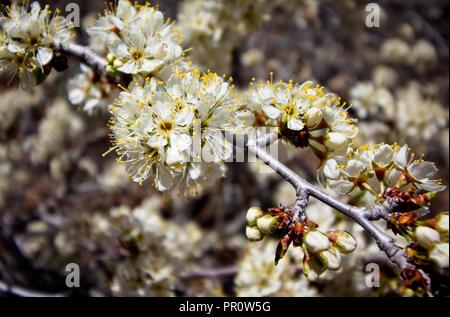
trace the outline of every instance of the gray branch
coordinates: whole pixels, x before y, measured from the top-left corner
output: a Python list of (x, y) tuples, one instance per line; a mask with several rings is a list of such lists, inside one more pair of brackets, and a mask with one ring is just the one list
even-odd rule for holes
[(60, 52), (76, 58), (83, 62), (85, 64), (92, 68), (95, 73), (102, 76), (106, 76), (106, 60), (88, 47), (76, 44), (68, 43), (70, 44), (60, 45), (56, 47)]
[(295, 221), (305, 221), (307, 218), (306, 213), (306, 209), (308, 205), (309, 201), (309, 195), (307, 191), (303, 189), (299, 189), (296, 193), (296, 199), (295, 203), (293, 207), (294, 215), (292, 220)]

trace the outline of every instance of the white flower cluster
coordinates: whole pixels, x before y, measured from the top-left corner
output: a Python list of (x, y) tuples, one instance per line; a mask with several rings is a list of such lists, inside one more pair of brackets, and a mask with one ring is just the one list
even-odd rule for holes
[(182, 2), (177, 20), (180, 29), (183, 33), (183, 37), (185, 46), (194, 48), (191, 55), (195, 65), (205, 69), (213, 69), (220, 73), (228, 73), (230, 70), (233, 49), (239, 45), (241, 39), (257, 28), (268, 18), (268, 14), (275, 4), (275, 1), (259, 0), (191, 0)]
[(112, 192), (114, 193), (124, 189), (129, 185), (129, 178), (124, 165), (120, 164), (116, 164), (115, 162), (110, 162), (105, 168), (102, 173), (97, 176), (97, 181), (105, 192)]
[(36, 106), (43, 102), (44, 98), (43, 91), (37, 88), (33, 93), (27, 91), (19, 90), (9, 90), (2, 93), (2, 101), (0, 104), (0, 139), (3, 139), (4, 134), (13, 126), (17, 119), (22, 113), (28, 109)]
[(449, 112), (437, 99), (428, 97), (421, 88), (421, 84), (414, 82), (410, 82), (405, 88), (399, 89), (396, 95), (397, 101), (397, 107), (396, 111), (398, 115), (396, 117), (397, 121), (396, 124), (400, 132), (408, 138), (418, 141), (416, 143), (427, 141), (436, 136), (444, 128), (448, 126), (449, 118)]
[(112, 72), (115, 70), (128, 74), (148, 76), (150, 74), (154, 75), (164, 67), (169, 65), (179, 59), (182, 55), (182, 49), (180, 45), (180, 38), (175, 29), (173, 24), (165, 21), (163, 13), (147, 4), (143, 5), (133, 4), (127, 0), (119, 0), (117, 5), (106, 11), (104, 15), (98, 18), (94, 26), (89, 29), (89, 34), (98, 41), (107, 45), (109, 54), (108, 59), (111, 63), (108, 70)]
[(18, 149), (20, 149), (18, 144), (12, 142), (9, 144), (5, 142), (1, 142), (0, 145), (0, 208), (4, 209), (3, 208), (8, 201), (8, 193), (11, 189), (12, 182), (17, 175), (16, 171), (14, 167), (14, 160), (19, 152)]
[(111, 111), (114, 117), (111, 122), (115, 146), (113, 147), (119, 155), (119, 161), (125, 162), (130, 177), (135, 181), (141, 183), (149, 177), (154, 178), (156, 188), (162, 191), (168, 190), (178, 183), (180, 191), (188, 195), (196, 195), (223, 175), (225, 169), (223, 162), (231, 155), (232, 147), (224, 138), (223, 131), (232, 127), (234, 102), (230, 95), (232, 86), (221, 77), (212, 72), (201, 75), (197, 70), (187, 73), (173, 74), (166, 83), (153, 78), (142, 83), (132, 83), (128, 91), (122, 92)]
[(48, 7), (41, 9), (39, 2), (33, 2), (29, 7), (21, 6), (14, 4), (6, 8), (6, 15), (0, 15), (0, 72), (4, 72), (8, 74), (13, 78), (18, 74), (20, 78), (22, 88), (29, 88), (43, 81), (51, 69), (50, 63), (56, 54), (55, 49), (70, 42), (72, 37), (71, 24), (67, 22), (65, 18), (51, 13)]
[(376, 117), (380, 120), (391, 120), (395, 115), (395, 99), (387, 88), (380, 86), (376, 86), (370, 82), (359, 82), (350, 91), (350, 96), (352, 101), (352, 105), (357, 114), (359, 119), (365, 119), (369, 117)]
[(73, 112), (67, 103), (61, 99), (57, 99), (48, 110), (45, 117), (40, 123), (37, 134), (27, 139), (25, 146), (30, 150), (32, 161), (41, 163), (49, 161), (52, 167), (59, 165), (63, 165), (67, 163), (68, 157), (67, 149), (81, 134), (84, 128), (84, 123), (78, 115)]
[(346, 161), (342, 162), (338, 162), (333, 159), (328, 160), (324, 167), (323, 172), (327, 180), (327, 185), (339, 194), (355, 194), (361, 191), (366, 191), (379, 198), (383, 195), (386, 189), (396, 187), (404, 190), (411, 188), (428, 192), (441, 191), (445, 189), (439, 180), (434, 179), (437, 169), (434, 163), (418, 159), (414, 159), (414, 154), (410, 155), (408, 145), (400, 147), (396, 145), (378, 144), (363, 146), (349, 154)]
[[(389, 70), (381, 69), (385, 74), (380, 76), (380, 68), (374, 75), (373, 81), (377, 84), (370, 82), (361, 82), (357, 84), (351, 89), (350, 93), (352, 105), (359, 118), (363, 120), (361, 130), (364, 143), (369, 139), (376, 139), (373, 141), (380, 141), (392, 138), (392, 128), (395, 128), (395, 137), (398, 139), (404, 139), (418, 148), (438, 133), (448, 124), (448, 113), (440, 103), (433, 98), (426, 96), (426, 87), (416, 82), (412, 81), (403, 87), (396, 90), (395, 94), (388, 89), (390, 83), (393, 79), (394, 74), (389, 74)], [(377, 133), (374, 131), (381, 131), (382, 133)], [(396, 140), (389, 140), (392, 142)]]
[(388, 62), (409, 65), (413, 65), (420, 70), (424, 70), (428, 67), (435, 65), (438, 59), (437, 53), (435, 47), (429, 42), (423, 39), (419, 40), (412, 45), (410, 45), (404, 41), (398, 38), (393, 38), (384, 42), (381, 49), (381, 55), (382, 59)]
[(95, 221), (97, 228), (97, 238), (112, 246), (114, 241), (118, 240), (124, 254), (126, 255), (124, 259), (115, 259), (111, 261), (114, 272), (111, 285), (111, 290), (115, 296), (175, 296), (175, 291), (184, 286), (180, 282), (181, 272), (186, 271), (203, 249), (203, 232), (194, 223), (187, 223), (180, 226), (161, 217), (159, 211), (162, 206), (162, 201), (156, 196), (146, 200), (139, 206), (133, 209), (125, 206), (117, 207), (112, 209), (109, 216), (99, 216)]
[(273, 83), (272, 80), (265, 83), (253, 83), (247, 97), (247, 103), (240, 115), (241, 123), (244, 127), (256, 128), (263, 126), (278, 127), (280, 135), (296, 146), (304, 147), (309, 146), (319, 158), (323, 161), (331, 157), (344, 155), (352, 140), (357, 135), (358, 130), (354, 124), (356, 119), (349, 118), (346, 108), (334, 94), (326, 94), (323, 87), (316, 85), (312, 82), (308, 81), (300, 85), (281, 82)]

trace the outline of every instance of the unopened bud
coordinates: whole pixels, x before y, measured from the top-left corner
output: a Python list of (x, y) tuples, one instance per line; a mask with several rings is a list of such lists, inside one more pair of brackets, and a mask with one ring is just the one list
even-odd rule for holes
[(123, 64), (123, 62), (118, 59), (115, 59), (113, 63), (113, 67), (116, 68), (118, 68), (122, 66)]
[(252, 207), (248, 209), (246, 216), (246, 218), (248, 225), (253, 226), (255, 226), (258, 219), (264, 215), (264, 213), (262, 209), (258, 207)]
[(310, 128), (316, 126), (322, 121), (323, 115), (321, 110), (315, 107), (308, 109), (306, 113), (306, 126)]
[(115, 71), (114, 67), (110, 65), (107, 65), (106, 68), (106, 72), (109, 73), (114, 73)]
[(333, 150), (338, 150), (345, 146), (347, 143), (347, 139), (345, 135), (341, 133), (335, 132), (330, 132), (325, 138), (325, 145), (329, 148)]
[(429, 227), (423, 226), (418, 226), (415, 231), (416, 239), (419, 245), (427, 249), (430, 249), (434, 247), (434, 245), (440, 242), (440, 237), (439, 232)]
[(338, 270), (341, 266), (341, 255), (339, 251), (335, 248), (331, 247), (327, 250), (323, 251), (319, 253), (319, 257), (326, 267), (331, 270)]
[(442, 213), (436, 217), (436, 229), (441, 232), (446, 233), (450, 232), (449, 231), (449, 217), (448, 213)]
[(257, 226), (260, 231), (264, 234), (269, 234), (276, 230), (278, 226), (278, 219), (275, 217), (268, 214), (267, 214), (257, 219)]
[(258, 241), (262, 240), (264, 236), (263, 235), (258, 228), (254, 227), (246, 226), (246, 235), (249, 241)]
[(304, 261), (303, 264), (303, 272), (308, 279), (308, 280), (312, 281), (316, 281), (318, 278), (326, 269), (325, 265), (323, 264), (317, 256), (313, 255), (309, 258), (309, 260), (308, 261)]
[(350, 253), (354, 251), (357, 245), (357, 241), (355, 239), (350, 233), (343, 231), (336, 230), (338, 231), (329, 232), (328, 236), (335, 246), (335, 247), (339, 249), (339, 251), (345, 254)]
[(322, 251), (327, 250), (331, 245), (331, 243), (326, 235), (319, 231), (311, 231), (306, 234), (305, 241), (306, 246), (309, 251), (313, 253), (318, 253)]
[(439, 243), (431, 250), (429, 254), (429, 258), (439, 266), (439, 268), (444, 269), (449, 267), (449, 244), (447, 243)]
[(112, 53), (108, 53), (110, 54), (107, 54), (107, 60), (110, 64), (111, 63), (114, 61), (115, 57)]

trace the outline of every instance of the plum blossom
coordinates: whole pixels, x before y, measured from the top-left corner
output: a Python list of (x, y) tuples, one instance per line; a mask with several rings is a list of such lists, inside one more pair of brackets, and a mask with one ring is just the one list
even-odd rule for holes
[(41, 8), (38, 2), (33, 2), (28, 6), (21, 6), (14, 4), (7, 8), (6, 14), (0, 14), (0, 72), (4, 72), (11, 76), (11, 79), (18, 75), (21, 81), (21, 88), (29, 88), (38, 84), (45, 78), (50, 70), (48, 66), (56, 54), (56, 48), (64, 46), (71, 42), (72, 36), (72, 25), (64, 18), (56, 14), (52, 14), (48, 7)]

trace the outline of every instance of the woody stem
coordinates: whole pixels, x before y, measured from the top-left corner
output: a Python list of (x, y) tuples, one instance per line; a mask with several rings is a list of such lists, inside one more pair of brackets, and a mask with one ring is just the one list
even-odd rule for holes
[(69, 44), (59, 45), (57, 48), (60, 52), (69, 56), (74, 57), (80, 60), (85, 64), (92, 68), (95, 73), (101, 76), (106, 76), (106, 60), (88, 47), (76, 44), (70, 43)]

